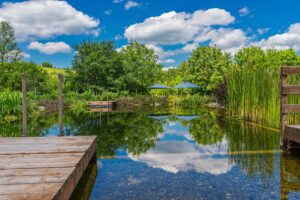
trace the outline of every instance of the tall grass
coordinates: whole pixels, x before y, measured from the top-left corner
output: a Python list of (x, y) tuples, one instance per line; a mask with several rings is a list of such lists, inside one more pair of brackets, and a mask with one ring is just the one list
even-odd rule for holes
[[(22, 110), (22, 97), (20, 92), (10, 91), (6, 90), (1, 92), (0, 93), (0, 119), (9, 118), (13, 117), (11, 116), (17, 117), (17, 118), (21, 116)], [(27, 104), (28, 106), (28, 112), (31, 112), (34, 108), (34, 107), (33, 103), (29, 100)]]
[[(227, 106), (228, 114), (234, 116), (242, 116), (245, 120), (277, 128), (279, 127), (280, 119), (280, 90), (279, 86), (280, 80), (280, 67), (264, 67), (255, 69), (251, 68), (234, 67), (231, 70), (227, 78)], [(291, 95), (288, 99), (289, 103), (300, 103), (300, 99), (299, 96)], [(292, 76), (288, 79), (289, 84), (300, 84), (299, 77)], [(292, 115), (288, 118), (290, 123), (295, 123), (299, 122), (299, 115)]]

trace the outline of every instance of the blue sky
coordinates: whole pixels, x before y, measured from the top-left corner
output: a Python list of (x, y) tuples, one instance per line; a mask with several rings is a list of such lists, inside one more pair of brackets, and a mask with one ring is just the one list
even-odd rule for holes
[(57, 67), (70, 67), (75, 53), (72, 47), (84, 40), (100, 41), (107, 40), (114, 40), (117, 48), (122, 48), (131, 40), (136, 40), (145, 44), (159, 55), (161, 63), (166, 67), (176, 66), (184, 60), (188, 59), (193, 49), (203, 45), (215, 45), (232, 54), (242, 47), (254, 45), (265, 49), (270, 48), (282, 49), (293, 48), (298, 52), (300, 51), (300, 1), (296, 0), (186, 0), (130, 0), (94, 0), (84, 1), (72, 0), (68, 1), (48, 0), (32, 0), (30, 1), (2, 1), (0, 9), (0, 20), (9, 21), (15, 29), (18, 43), (26, 56), (26, 60), (30, 60), (40, 63), (46, 61), (53, 63)]

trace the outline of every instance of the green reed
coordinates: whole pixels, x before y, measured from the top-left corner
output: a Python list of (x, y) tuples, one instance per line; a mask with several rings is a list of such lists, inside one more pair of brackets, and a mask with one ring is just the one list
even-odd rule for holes
[[(245, 120), (277, 128), (279, 127), (280, 117), (280, 90), (279, 86), (280, 80), (280, 68), (278, 67), (245, 68), (241, 67), (233, 67), (230, 71), (227, 77), (227, 106), (228, 114), (232, 116), (239, 116), (244, 118)], [(300, 103), (300, 96), (292, 95), (288, 98), (289, 103)], [(291, 76), (288, 80), (289, 84), (300, 84), (299, 77), (295, 76)], [(299, 122), (300, 118), (298, 114), (289, 116), (289, 123), (295, 123)]]

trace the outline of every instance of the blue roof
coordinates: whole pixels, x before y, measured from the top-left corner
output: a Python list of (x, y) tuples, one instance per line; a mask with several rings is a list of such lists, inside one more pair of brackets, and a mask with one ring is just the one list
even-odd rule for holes
[(197, 88), (201, 87), (197, 85), (189, 82), (185, 82), (180, 84), (179, 84), (174, 87), (179, 89), (180, 88)]
[(169, 87), (164, 85), (159, 84), (155, 84), (153, 85), (148, 87), (148, 89), (169, 89)]

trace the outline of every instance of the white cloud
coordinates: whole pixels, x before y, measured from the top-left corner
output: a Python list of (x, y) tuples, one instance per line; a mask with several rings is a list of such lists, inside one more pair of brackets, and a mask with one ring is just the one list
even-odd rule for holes
[(210, 8), (212, 9), (204, 10), (199, 10), (193, 13), (192, 17), (191, 22), (193, 25), (205, 26), (216, 25), (227, 25), (232, 23), (236, 20), (235, 19), (230, 13), (223, 9), (215, 8)]
[(124, 6), (125, 10), (128, 10), (132, 8), (141, 6), (141, 4), (134, 1), (131, 1), (131, 0), (127, 2)]
[(239, 10), (240, 17), (241, 16), (245, 16), (250, 14), (250, 11), (248, 7), (246, 6), (242, 8)]
[(114, 0), (113, 2), (116, 3), (120, 3), (124, 1), (122, 0)]
[(200, 31), (211, 25), (226, 25), (234, 22), (234, 17), (230, 15), (230, 13), (222, 9), (213, 8), (205, 11), (199, 10), (191, 14), (183, 12), (179, 13), (174, 11), (166, 13), (156, 17), (151, 17), (146, 19), (141, 23), (134, 24), (128, 27), (125, 31), (124, 36), (129, 40), (135, 40), (144, 43), (159, 44), (163, 45), (178, 44), (185, 44), (193, 39), (194, 36)]
[(199, 45), (197, 44), (199, 43), (190, 43), (192, 44), (187, 44), (182, 48), (183, 52), (191, 53), (196, 49), (197, 49)]
[(296, 51), (300, 51), (300, 23), (295, 23), (290, 26), (287, 32), (280, 34), (273, 35), (266, 39), (263, 39), (260, 41), (252, 44), (254, 45), (262, 47), (264, 49), (268, 49), (273, 48), (279, 50), (287, 49), (292, 48)]
[(31, 1), (15, 2), (17, 3), (4, 2), (0, 9), (0, 21), (6, 20), (14, 27), (17, 39), (19, 40), (38, 39), (44, 39), (51, 38), (58, 35), (75, 35), (84, 34), (95, 35), (95, 36), (99, 34), (99, 27), (100, 21), (85, 14), (77, 10), (70, 5), (66, 1), (52, 0), (43, 1), (37, 0), (29, 0)]
[(164, 60), (159, 60), (158, 63), (161, 64), (171, 64), (177, 62), (173, 59), (166, 59)]
[(71, 51), (71, 47), (67, 44), (63, 42), (51, 42), (43, 43), (35, 42), (31, 42), (28, 46), (27, 48), (31, 50), (37, 50), (43, 53), (50, 55), (57, 53), (70, 53)]
[(26, 58), (30, 58), (31, 57), (30, 54), (26, 53), (27, 52), (22, 52), (22, 57), (26, 59)]
[(265, 34), (269, 32), (270, 28), (260, 28), (258, 29), (257, 30), (258, 34), (261, 35)]
[(221, 28), (217, 29), (207, 28), (207, 29), (199, 34), (195, 39), (195, 41), (200, 42), (204, 42), (209, 41), (210, 45), (214, 45), (221, 49), (225, 51), (233, 54), (235, 53), (241, 48), (247, 45), (247, 40), (248, 40), (245, 33), (240, 29), (231, 29)]
[(185, 141), (180, 142), (178, 141), (159, 141), (154, 148), (150, 149), (147, 153), (137, 156), (129, 155), (130, 158), (136, 161), (144, 163), (154, 168), (158, 168), (173, 173), (193, 171), (200, 173), (209, 173), (214, 175), (218, 175), (226, 173), (230, 171), (233, 165), (229, 163), (228, 158), (220, 157), (214, 155), (218, 155), (223, 154), (224, 149), (226, 150), (227, 145), (225, 141), (219, 144), (218, 143), (218, 147), (207, 147), (203, 145), (199, 145)]
[(117, 40), (115, 41), (123, 39), (122, 35), (118, 34), (114, 36), (114, 40)]
[(110, 9), (108, 9), (104, 11), (104, 14), (107, 15), (111, 15), (112, 14), (112, 10)]

